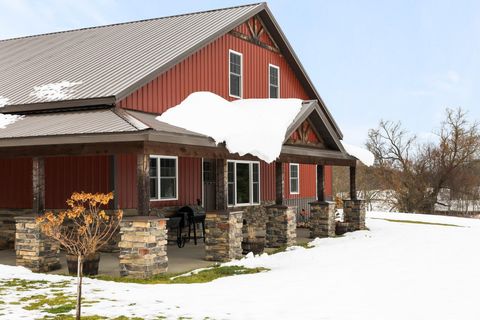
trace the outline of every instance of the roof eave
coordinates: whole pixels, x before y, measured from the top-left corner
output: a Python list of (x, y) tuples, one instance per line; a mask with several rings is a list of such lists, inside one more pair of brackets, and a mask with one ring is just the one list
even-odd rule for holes
[(104, 105), (109, 106), (115, 105), (115, 97), (111, 96), (107, 97), (103, 97), (84, 99), (66, 100), (52, 101), (39, 103), (25, 104), (12, 105), (8, 105), (0, 109), (2, 113), (24, 113), (40, 111), (62, 109), (71, 109), (87, 107), (96, 106), (100, 106)]

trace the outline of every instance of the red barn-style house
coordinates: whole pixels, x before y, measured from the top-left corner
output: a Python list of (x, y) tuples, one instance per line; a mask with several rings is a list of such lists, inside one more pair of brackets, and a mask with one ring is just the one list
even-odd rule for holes
[[(351, 194), (355, 196), (355, 168), (357, 159), (347, 153), (341, 143), (342, 134), (266, 4), (255, 4), (140, 21), (4, 40), (0, 42), (0, 111), (8, 122), (0, 128), (0, 246), (10, 247), (15, 239), (14, 219), (27, 214), (38, 214), (47, 209), (61, 209), (73, 191), (114, 192), (116, 201), (111, 208), (122, 208), (128, 217), (124, 223), (140, 218), (146, 225), (163, 228), (165, 220), (181, 207), (188, 205), (206, 210), (206, 258), (222, 260), (239, 256), (230, 232), (223, 230), (223, 235), (214, 235), (218, 220), (232, 221), (232, 217), (245, 226), (254, 225), (256, 234), (272, 246), (292, 243), (291, 223), (304, 218), (302, 212), (312, 215), (312, 220), (321, 222), (319, 226), (311, 226), (314, 235), (332, 234), (331, 209), (333, 165), (351, 167)], [(303, 100), (301, 110), (288, 127), (281, 152), (273, 163), (268, 163), (251, 154), (230, 153), (225, 143), (217, 143), (207, 135), (159, 121), (156, 117), (179, 104), (191, 94), (200, 91), (212, 92), (230, 101), (241, 99), (274, 99), (297, 98)], [(229, 239), (223, 249), (216, 248), (222, 236)], [(325, 218), (314, 219), (313, 214), (326, 211)], [(215, 119), (215, 114), (204, 114), (205, 118)], [(159, 224), (147, 224), (158, 218)]]

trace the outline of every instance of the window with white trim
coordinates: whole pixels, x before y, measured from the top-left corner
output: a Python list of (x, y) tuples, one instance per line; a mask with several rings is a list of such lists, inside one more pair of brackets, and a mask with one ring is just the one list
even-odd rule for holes
[(178, 200), (178, 157), (172, 156), (150, 156), (150, 196), (151, 200)]
[(249, 161), (228, 161), (228, 206), (234, 206), (251, 205), (260, 203), (260, 175), (259, 162)]
[(270, 98), (280, 98), (280, 68), (272, 64), (268, 64), (268, 93)]
[(241, 98), (243, 89), (242, 82), (242, 60), (243, 58), (241, 53), (236, 52), (232, 50), (229, 50), (229, 95), (232, 97)]
[(299, 164), (290, 164), (289, 168), (290, 176), (290, 184), (289, 182), (290, 188), (290, 194), (299, 194)]

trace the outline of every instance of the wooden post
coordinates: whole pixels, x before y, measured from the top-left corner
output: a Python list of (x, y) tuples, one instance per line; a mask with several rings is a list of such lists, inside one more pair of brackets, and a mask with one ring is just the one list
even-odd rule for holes
[(34, 214), (40, 214), (45, 208), (45, 173), (44, 158), (40, 157), (33, 157), (32, 162), (32, 187), (33, 195), (32, 210)]
[(137, 154), (137, 197), (138, 201), (137, 210), (139, 216), (145, 216), (149, 215), (150, 207), (150, 174), (149, 170), (150, 158), (148, 154)]
[(112, 205), (114, 210), (118, 209), (118, 199), (119, 197), (117, 193), (119, 190), (117, 187), (116, 171), (117, 165), (117, 156), (112, 154), (109, 158), (110, 165), (109, 180), (110, 191), (112, 191), (114, 195), (113, 203)]
[(324, 175), (324, 166), (322, 165), (317, 165), (317, 172), (316, 170), (317, 178), (317, 201), (322, 202), (326, 201), (325, 200)]
[(350, 169), (350, 199), (353, 200), (357, 200), (356, 180), (356, 168), (355, 166), (351, 166)]
[(216, 159), (215, 164), (216, 162), (216, 209), (219, 211), (226, 211), (228, 208), (228, 163), (226, 159)]
[(281, 162), (275, 162), (275, 163), (276, 193), (275, 203), (278, 205), (282, 205), (283, 204), (284, 190), (284, 176), (285, 178), (284, 171), (284, 164)]

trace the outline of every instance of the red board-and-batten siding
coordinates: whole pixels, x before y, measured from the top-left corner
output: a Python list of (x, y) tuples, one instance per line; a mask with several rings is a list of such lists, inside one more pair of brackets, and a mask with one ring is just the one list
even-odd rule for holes
[[(188, 94), (198, 91), (211, 91), (227, 99), (232, 100), (228, 93), (228, 51), (233, 50), (243, 54), (243, 98), (268, 98), (268, 65), (272, 64), (280, 67), (280, 97), (285, 98), (310, 99), (306, 92), (283, 56), (241, 39), (227, 33), (201, 49), (122, 100), (118, 103), (120, 107), (154, 113), (160, 113), (180, 103)], [(46, 208), (65, 208), (65, 201), (73, 191), (98, 192), (107, 192), (113, 190), (109, 178), (112, 168), (107, 156), (75, 157), (47, 158), (46, 163)], [(31, 159), (17, 159), (13, 160), (0, 160), (0, 207), (5, 208), (31, 208), (32, 203), (31, 194)], [(187, 158), (179, 158), (178, 201), (152, 201), (152, 207), (190, 204), (202, 197), (201, 172), (201, 159)], [(116, 163), (116, 183), (119, 208), (136, 208), (136, 158), (132, 155), (118, 155)], [(302, 198), (315, 197), (315, 165), (300, 165), (300, 195), (289, 195), (288, 167), (286, 171), (286, 198)], [(261, 162), (261, 198), (265, 201), (275, 200), (275, 172), (274, 165)], [(331, 196), (331, 169), (326, 169), (326, 193)], [(234, 30), (247, 34), (248, 30), (244, 23)], [(264, 33), (261, 38), (269, 45), (273, 45)]]
[[(280, 97), (285, 98), (293, 98), (306, 99), (310, 98), (283, 56), (227, 33), (190, 56), (119, 102), (119, 107), (153, 113), (161, 113), (183, 101), (190, 93), (198, 91), (211, 91), (229, 100), (234, 100), (229, 95), (229, 50), (233, 50), (242, 54), (243, 70), (243, 98), (268, 98), (268, 65), (272, 64), (280, 67)], [(179, 201), (159, 201), (151, 202), (152, 206), (182, 205), (188, 203), (195, 203), (196, 199), (201, 197), (201, 175), (196, 172), (199, 166), (184, 167), (189, 171), (190, 185), (182, 186), (183, 182), (179, 180)], [(296, 198), (314, 198), (316, 194), (316, 169), (314, 165), (300, 165), (300, 194), (290, 196), (287, 187), (285, 197), (289, 199)], [(275, 199), (275, 170), (273, 164), (261, 163), (261, 197), (263, 201), (271, 201)], [(136, 205), (136, 192), (125, 192), (120, 186), (120, 203), (125, 209)], [(327, 196), (331, 195), (331, 168), (326, 169), (326, 190)], [(182, 189), (187, 188), (195, 188), (200, 185), (196, 195), (185, 197), (182, 192), (192, 192)], [(246, 26), (242, 25), (235, 30), (243, 33), (247, 32)], [(128, 160), (131, 171), (135, 164), (133, 158)], [(126, 159), (121, 158), (118, 165), (124, 167)], [(182, 169), (179, 165), (179, 175), (185, 174)], [(135, 183), (129, 184), (128, 188), (135, 188)]]

